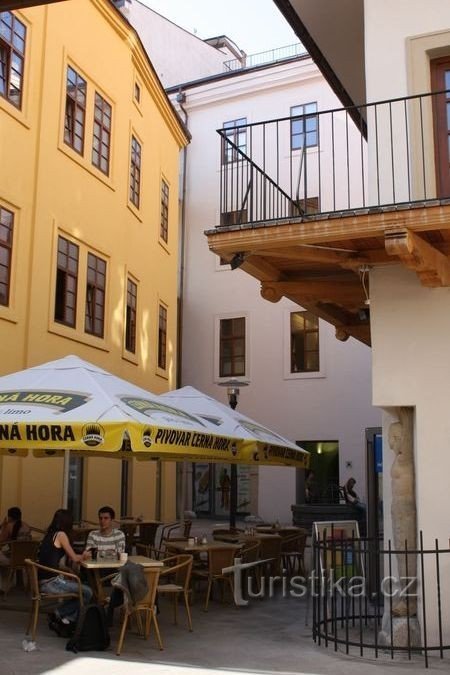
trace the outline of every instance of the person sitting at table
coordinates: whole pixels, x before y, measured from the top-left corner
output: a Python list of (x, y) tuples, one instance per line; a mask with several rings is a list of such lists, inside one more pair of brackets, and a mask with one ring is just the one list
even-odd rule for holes
[(3, 520), (0, 529), (0, 548), (4, 549), (0, 551), (0, 583), (3, 584), (3, 577), (6, 572), (6, 568), (10, 562), (10, 551), (8, 546), (3, 546), (7, 542), (16, 540), (27, 541), (31, 540), (31, 529), (28, 524), (22, 521), (22, 517), (21, 508), (14, 506), (8, 509), (7, 514)]
[[(86, 552), (79, 554), (75, 553), (69, 541), (69, 536), (73, 526), (73, 518), (71, 512), (67, 509), (57, 509), (41, 543), (38, 553), (38, 563), (57, 570), (64, 556), (73, 563), (78, 563), (87, 558)], [(70, 625), (77, 621), (79, 610), (79, 600), (72, 598), (61, 603), (58, 607), (49, 617), (49, 627), (60, 635), (67, 636), (70, 631)], [(41, 592), (52, 594), (78, 592), (78, 583), (61, 575), (55, 575), (52, 571), (38, 570), (38, 575)], [(82, 591), (84, 603), (88, 603), (92, 596), (92, 591), (89, 586), (82, 584)], [(69, 632), (63, 632), (63, 627)]]
[(117, 560), (117, 554), (125, 552), (125, 534), (120, 530), (113, 527), (113, 521), (115, 518), (115, 512), (113, 508), (109, 506), (104, 506), (99, 509), (98, 514), (100, 529), (91, 531), (88, 536), (86, 546), (87, 551), (93, 548), (97, 548), (97, 554), (99, 558), (112, 558)]

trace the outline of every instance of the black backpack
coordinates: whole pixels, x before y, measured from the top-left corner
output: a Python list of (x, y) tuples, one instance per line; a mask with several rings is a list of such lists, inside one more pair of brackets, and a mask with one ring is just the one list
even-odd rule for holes
[(73, 636), (68, 641), (66, 645), (66, 650), (75, 652), (82, 651), (102, 651), (108, 648), (110, 644), (110, 638), (107, 626), (105, 610), (101, 605), (94, 603), (81, 607)]

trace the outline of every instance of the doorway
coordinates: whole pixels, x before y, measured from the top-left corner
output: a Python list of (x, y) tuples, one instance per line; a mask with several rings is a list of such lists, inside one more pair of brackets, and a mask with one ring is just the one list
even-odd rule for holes
[[(314, 490), (314, 501), (328, 502), (331, 503), (339, 500), (339, 442), (335, 440), (319, 441), (297, 441), (298, 445), (310, 453), (310, 468), (306, 475), (313, 474)], [(297, 487), (296, 503), (303, 503), (305, 500), (304, 489), (298, 482)]]
[(450, 196), (450, 56), (445, 56), (431, 61), (431, 81), (432, 91), (445, 92), (433, 97), (434, 131), (437, 196), (441, 198)]

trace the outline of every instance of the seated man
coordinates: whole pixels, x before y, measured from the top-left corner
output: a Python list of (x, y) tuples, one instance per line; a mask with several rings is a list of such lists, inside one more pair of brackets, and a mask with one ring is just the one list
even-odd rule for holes
[(113, 508), (108, 506), (104, 506), (99, 509), (98, 514), (100, 529), (91, 531), (88, 536), (86, 545), (86, 549), (89, 550), (93, 548), (97, 548), (97, 554), (99, 558), (113, 558), (117, 560), (118, 554), (125, 552), (125, 534), (120, 530), (113, 527), (113, 521), (115, 517), (115, 512)]
[[(96, 530), (90, 532), (87, 539), (86, 548), (88, 551), (93, 548), (97, 548), (97, 554), (98, 558), (110, 558), (117, 559), (117, 554), (125, 552), (125, 535), (121, 530), (114, 528), (112, 522), (115, 517), (115, 513), (113, 507), (105, 506), (99, 509), (98, 513), (100, 529)], [(117, 589), (113, 589), (109, 605), (107, 611), (107, 621), (109, 626), (112, 626), (113, 620), (113, 612), (115, 608), (123, 604), (123, 592)], [(105, 576), (110, 572), (105, 569)]]

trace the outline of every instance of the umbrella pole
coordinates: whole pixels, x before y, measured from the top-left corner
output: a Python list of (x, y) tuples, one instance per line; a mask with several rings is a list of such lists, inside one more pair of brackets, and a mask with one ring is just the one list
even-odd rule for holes
[(67, 509), (68, 505), (69, 480), (70, 458), (70, 450), (66, 450), (64, 453), (63, 479), (62, 504), (62, 508)]
[(230, 509), (229, 522), (230, 528), (236, 528), (237, 499), (237, 487), (238, 489), (237, 480), (237, 465), (233, 463), (230, 466)]

